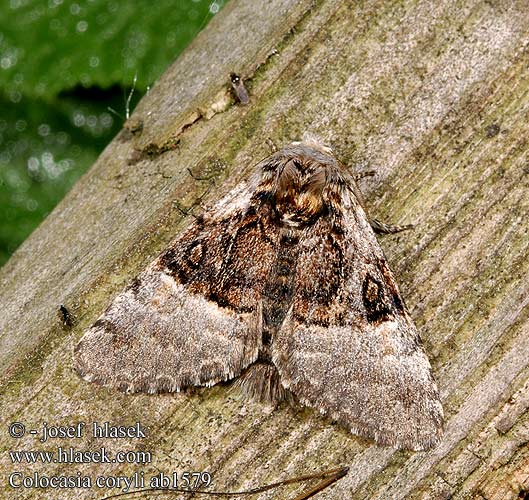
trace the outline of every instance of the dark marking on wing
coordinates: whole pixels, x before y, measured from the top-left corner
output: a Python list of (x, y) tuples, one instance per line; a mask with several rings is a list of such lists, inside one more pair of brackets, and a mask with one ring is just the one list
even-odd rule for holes
[(384, 292), (384, 287), (381, 282), (370, 274), (367, 272), (362, 285), (362, 299), (366, 312), (366, 317), (370, 323), (378, 323), (387, 320), (391, 314), (392, 310), (388, 302)]
[(221, 307), (240, 313), (254, 311), (267, 278), (273, 258), (258, 258), (256, 254), (268, 256), (275, 255), (277, 229), (273, 217), (273, 212), (267, 203), (260, 205), (256, 203), (245, 210), (223, 219), (206, 222), (201, 226), (195, 223), (176, 245), (165, 251), (160, 258), (158, 266), (194, 294), (200, 294)]
[(399, 291), (396, 283), (390, 271), (385, 259), (379, 258), (377, 264), (379, 270), (384, 278), (387, 287), (392, 300), (392, 304), (396, 311), (400, 314), (404, 313), (405, 307), (404, 303)]

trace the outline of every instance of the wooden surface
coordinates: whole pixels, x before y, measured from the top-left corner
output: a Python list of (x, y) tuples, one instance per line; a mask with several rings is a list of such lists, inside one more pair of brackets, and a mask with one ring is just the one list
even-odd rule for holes
[[(375, 1), (353, 2), (273, 0), (266, 2), (232, 0), (140, 103), (126, 129), (111, 143), (94, 166), (0, 271), (1, 498), (97, 499), (119, 490), (63, 490), (9, 489), (6, 485), (10, 473), (57, 475), (129, 475), (142, 470), (147, 478), (159, 472), (210, 471), (215, 490), (240, 490), (282, 479), (348, 464), (350, 473), (316, 499), (523, 499), (529, 489), (529, 153), (529, 9), (525, 1)], [(329, 143), (352, 169), (375, 169), (378, 175), (361, 182), (372, 214), (385, 221), (416, 224), (415, 230), (380, 239), (421, 335), (441, 391), (446, 417), (445, 437), (436, 449), (424, 453), (398, 452), (355, 437), (310, 410), (299, 407), (268, 408), (244, 400), (227, 385), (175, 395), (124, 395), (83, 382), (72, 369), (72, 346), (114, 297), (189, 222), (179, 209), (214, 201), (251, 172), (251, 166), (268, 154), (267, 136), (281, 146), (308, 132)], [(146, 439), (96, 440), (85, 437), (40, 443), (35, 436), (11, 439), (6, 427), (18, 420), (30, 429), (83, 422), (141, 423), (149, 429)], [(8, 450), (54, 450), (58, 445), (83, 450), (145, 450), (153, 452), (150, 464), (12, 464)], [(240, 107), (229, 95), (229, 73), (234, 70), (246, 78), (252, 103)], [(258, 495), (258, 499), (294, 499), (303, 489), (300, 485)], [(64, 303), (76, 318), (73, 328), (63, 327), (56, 314)]]

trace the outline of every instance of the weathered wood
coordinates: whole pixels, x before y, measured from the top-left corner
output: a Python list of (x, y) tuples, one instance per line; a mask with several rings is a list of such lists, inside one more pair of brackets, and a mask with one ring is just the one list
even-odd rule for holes
[[(60, 490), (8, 489), (7, 476), (14, 471), (51, 475), (129, 475), (141, 469), (147, 477), (162, 471), (211, 471), (216, 490), (240, 490), (293, 476), (349, 465), (350, 473), (317, 499), (476, 498), (491, 500), (523, 498), (529, 488), (529, 190), (529, 9), (524, 1), (377, 1), (353, 2), (273, 0), (266, 2), (231, 1), (139, 104), (133, 119), (143, 121), (143, 131), (132, 125), (109, 145), (98, 161), (0, 272), (1, 457), (2, 498), (98, 498), (118, 490)], [(267, 136), (280, 145), (310, 132), (331, 143), (345, 162), (377, 171), (377, 177), (361, 180), (372, 213), (382, 220), (417, 223), (414, 231), (380, 239), (422, 336), (440, 387), (447, 419), (445, 438), (437, 448), (425, 453), (398, 452), (355, 437), (310, 410), (285, 406), (274, 410), (243, 400), (226, 385), (178, 395), (124, 395), (81, 381), (72, 370), (71, 349), (84, 330), (102, 311), (114, 295), (188, 223), (178, 208), (214, 201), (250, 172), (251, 166), (268, 153)], [(4, 430), (15, 420), (37, 430), (43, 422), (58, 425), (87, 422), (141, 423), (150, 428), (146, 440), (61, 439), (42, 444), (32, 435), (13, 440)], [(79, 449), (152, 450), (153, 462), (144, 466), (111, 464), (12, 464), (7, 449), (55, 449), (57, 445)], [(242, 107), (229, 98), (229, 73), (234, 71), (247, 78), (252, 103)], [(294, 498), (304, 488), (297, 485), (259, 495), (259, 499)], [(59, 305), (65, 303), (77, 320), (72, 329), (65, 328), (56, 316)]]

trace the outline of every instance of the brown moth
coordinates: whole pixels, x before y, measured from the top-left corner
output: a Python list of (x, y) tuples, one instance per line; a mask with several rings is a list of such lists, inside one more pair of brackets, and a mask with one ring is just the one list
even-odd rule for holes
[(392, 232), (403, 229), (368, 220), (356, 182), (330, 149), (314, 141), (295, 142), (258, 163), (252, 179), (237, 186), (228, 195), (200, 217), (128, 286), (84, 335), (74, 351), (77, 370), (87, 380), (129, 392), (173, 392), (189, 386), (211, 385), (238, 377), (241, 386), (254, 397), (275, 402), (285, 399), (296, 400), (331, 417), (356, 434), (374, 439), (380, 444), (417, 450), (428, 449), (437, 443), (442, 435), (443, 409), (420, 338), (373, 231)]

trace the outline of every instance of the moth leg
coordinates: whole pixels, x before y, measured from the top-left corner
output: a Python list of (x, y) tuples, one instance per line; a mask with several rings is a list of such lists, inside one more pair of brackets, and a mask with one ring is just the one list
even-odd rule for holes
[(193, 206), (186, 208), (182, 207), (178, 201), (174, 199), (173, 204), (173, 206), (185, 217), (191, 215), (196, 218), (195, 214), (192, 213), (194, 206)]
[(372, 177), (376, 175), (376, 171), (374, 170), (368, 170), (360, 172), (359, 172), (354, 175), (355, 182), (356, 181), (360, 180), (366, 177)]
[(387, 224), (382, 222), (376, 219), (370, 219), (370, 223), (375, 233), (382, 234), (391, 234), (411, 229), (415, 226), (412, 224), (401, 225)]
[(196, 220), (200, 218), (200, 214), (199, 217), (192, 212), (198, 207), (204, 212), (205, 208), (201, 203), (204, 197), (209, 193), (214, 182), (211, 182), (206, 190), (188, 207), (184, 207), (176, 200), (173, 201), (173, 206), (185, 217), (190, 215)]
[(404, 225), (397, 225), (384, 223), (375, 218), (371, 218), (362, 193), (356, 181), (361, 178), (374, 175), (377, 172), (370, 170), (355, 174), (354, 178), (355, 180), (351, 187), (354, 194), (357, 200), (367, 216), (371, 226), (374, 232), (380, 234), (391, 234), (411, 229), (415, 226), (410, 224)]

